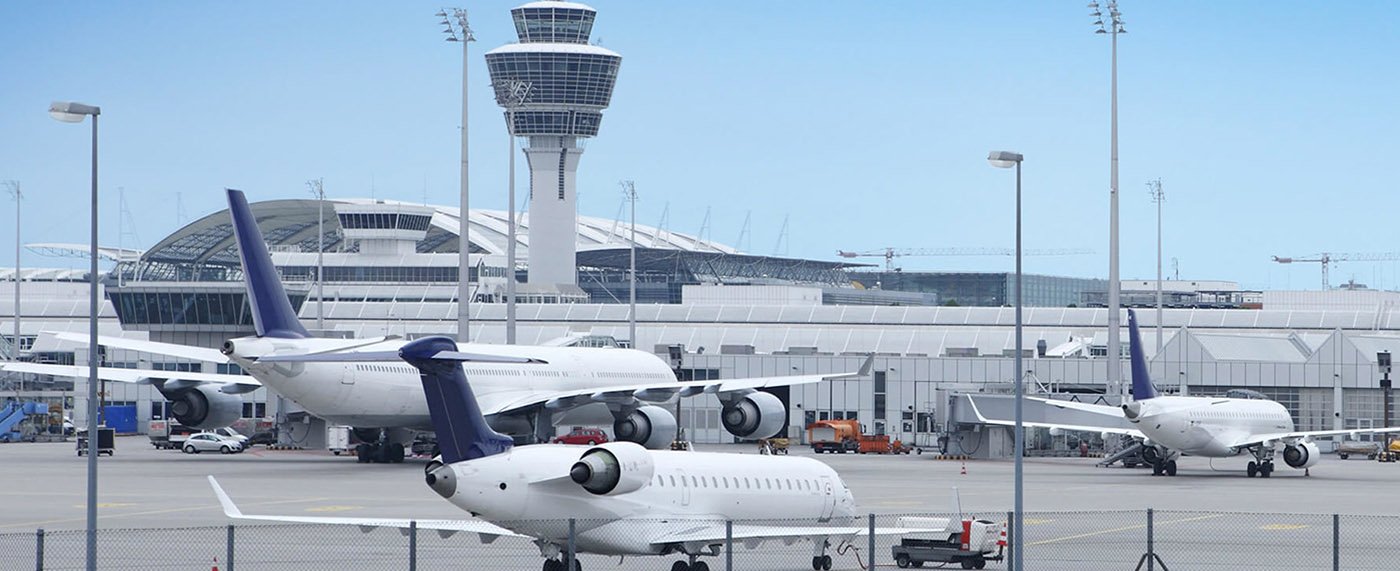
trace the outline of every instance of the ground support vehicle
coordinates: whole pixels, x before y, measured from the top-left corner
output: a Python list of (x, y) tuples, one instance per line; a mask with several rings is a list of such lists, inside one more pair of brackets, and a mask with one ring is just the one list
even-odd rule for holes
[(148, 422), (147, 434), (152, 445), (157, 449), (181, 450), (186, 439), (191, 435), (200, 432), (200, 430), (185, 426), (173, 420), (167, 419), (154, 419)]
[(1388, 445), (1380, 449), (1376, 457), (1379, 462), (1395, 462), (1400, 461), (1400, 440), (1390, 439)]
[(892, 555), (898, 568), (922, 567), (924, 563), (957, 564), (964, 569), (983, 569), (989, 561), (1002, 561), (1005, 557), (1006, 538), (1005, 525), (985, 520), (953, 520), (946, 518), (916, 517), (900, 517), (900, 527), (940, 530), (926, 533), (911, 534), (902, 538), (899, 544), (892, 546)]
[[(98, 456), (105, 454), (109, 456), (114, 455), (115, 439), (115, 429), (111, 428), (98, 427)], [(77, 456), (83, 456), (87, 455), (89, 446), (88, 441), (87, 431), (79, 431), (77, 442)]]
[(327, 449), (335, 455), (340, 455), (351, 451), (350, 441), (351, 427), (347, 426), (332, 425), (326, 428), (326, 435)]
[(1343, 442), (1338, 446), (1337, 451), (1339, 458), (1344, 460), (1353, 455), (1364, 455), (1370, 460), (1376, 460), (1379, 453), (1380, 444), (1376, 442), (1353, 441), (1349, 440)]
[(788, 438), (768, 438), (759, 441), (760, 452), (772, 455), (777, 454), (788, 454), (790, 442)]
[(859, 452), (861, 448), (860, 437), (860, 426), (858, 420), (821, 420), (807, 426), (808, 440), (816, 454), (825, 452), (834, 453)]

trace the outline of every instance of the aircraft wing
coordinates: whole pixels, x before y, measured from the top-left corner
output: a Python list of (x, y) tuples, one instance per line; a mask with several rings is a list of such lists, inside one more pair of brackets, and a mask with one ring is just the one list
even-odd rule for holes
[(1231, 447), (1241, 447), (1273, 441), (1282, 441), (1290, 443), (1310, 438), (1342, 435), (1353, 436), (1360, 434), (1394, 433), (1400, 431), (1400, 427), (1332, 430), (1314, 431), (1301, 431), (1281, 433), (1259, 434), (1247, 435), (1231, 443)]
[(1080, 411), (1103, 415), (1118, 419), (1123, 419), (1123, 413), (1121, 409), (1113, 406), (1064, 400), (1033, 397), (1024, 397), (1028, 400), (1041, 402), (1047, 405), (1062, 409)]
[(564, 410), (596, 402), (610, 403), (639, 401), (657, 403), (669, 401), (674, 396), (688, 397), (704, 393), (719, 394), (738, 391), (747, 392), (761, 388), (807, 384), (868, 374), (872, 359), (868, 358), (861, 371), (835, 374), (820, 374), (670, 382), (626, 384), (564, 391), (534, 392), (515, 398), (507, 398), (493, 402), (484, 400), (481, 404), (483, 413), (488, 415), (520, 412), (540, 405), (552, 410)]
[[(106, 336), (98, 336), (98, 344), (119, 349), (163, 355), (198, 361), (202, 361), (218, 363), (228, 363), (229, 359), (218, 350), (207, 348)], [(59, 340), (86, 345), (89, 341), (89, 335), (80, 333), (56, 332), (44, 332)]]
[[(236, 394), (250, 392), (262, 386), (260, 382), (251, 376), (237, 375), (102, 367), (98, 367), (98, 376), (100, 380), (137, 384), (154, 384), (158, 381), (164, 382), (178, 380), (193, 384), (209, 383), (223, 385), (220, 390), (225, 393)], [(0, 370), (15, 372), (73, 378), (87, 378), (90, 372), (88, 366), (76, 366), (32, 363), (24, 362), (2, 362), (0, 366)]]
[[(811, 525), (805, 526), (737, 524), (732, 525), (731, 538), (751, 550), (767, 541), (781, 541), (786, 544), (805, 539), (848, 538), (867, 536), (870, 530), (867, 526), (831, 526)], [(705, 521), (673, 531), (667, 531), (658, 537), (652, 539), (651, 543), (658, 546), (690, 544), (700, 546), (724, 542), (726, 538), (725, 522), (721, 521)], [(941, 532), (945, 530), (888, 527), (876, 527), (875, 536)]]
[(482, 543), (489, 543), (500, 537), (528, 537), (484, 521), (474, 520), (419, 520), (380, 518), (325, 517), (307, 516), (252, 515), (243, 513), (219, 485), (213, 476), (208, 476), (208, 480), (218, 498), (226, 516), (233, 519), (358, 526), (363, 531), (367, 532), (379, 527), (391, 527), (406, 531), (411, 525), (419, 529), (437, 531), (440, 536), (445, 538), (459, 532), (472, 533), (477, 534)]
[[(1093, 432), (1126, 435), (1138, 438), (1144, 438), (1142, 432), (1138, 430), (1121, 426), (1122, 417), (1119, 409), (1102, 405), (1043, 399), (1032, 399), (1043, 401), (1053, 405), (1069, 404), (1074, 406), (1060, 407), (1076, 410), (1084, 410), (1097, 413), (1101, 412), (1083, 407), (1097, 407), (1111, 410), (1115, 412), (1117, 416), (1110, 416), (1104, 411), (1105, 421), (1102, 425), (1090, 424), (1073, 424), (1022, 420), (1022, 427), (1058, 429), (1069, 431)], [(1014, 420), (995, 419), (986, 417), (977, 406), (974, 399), (969, 399), (975, 414), (981, 423), (1002, 426), (1015, 426)]]

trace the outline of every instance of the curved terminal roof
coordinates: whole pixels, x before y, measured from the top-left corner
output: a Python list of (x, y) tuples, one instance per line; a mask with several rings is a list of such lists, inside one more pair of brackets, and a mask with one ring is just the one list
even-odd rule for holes
[[(145, 261), (184, 264), (236, 265), (238, 261), (228, 211), (220, 210), (188, 224), (163, 239), (146, 251), (143, 257)], [(258, 201), (250, 205), (266, 240), (273, 250), (315, 251), (317, 242), (318, 203), (313, 199)], [(471, 210), (471, 252), (503, 256), (506, 252), (508, 237), (507, 212), (494, 210)], [(738, 249), (689, 235), (637, 224), (637, 245), (643, 247), (698, 252), (738, 254)], [(619, 221), (585, 216), (578, 216), (578, 250), (630, 247), (630, 226)], [(458, 252), (459, 208), (430, 205), (433, 214), (430, 227), (424, 239), (417, 242), (417, 251), (424, 253)], [(325, 251), (354, 251), (354, 245), (342, 244), (341, 227), (334, 207), (324, 208)], [(421, 211), (423, 205), (387, 200), (357, 199), (328, 200), (330, 204), (368, 205), (397, 205)], [(529, 216), (524, 214), (517, 229), (518, 254), (521, 260), (527, 259)]]

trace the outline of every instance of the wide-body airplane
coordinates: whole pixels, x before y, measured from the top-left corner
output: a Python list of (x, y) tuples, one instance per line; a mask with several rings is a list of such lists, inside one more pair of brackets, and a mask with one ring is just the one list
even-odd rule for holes
[[(1274, 470), (1274, 456), (1281, 452), (1285, 465), (1297, 469), (1306, 469), (1316, 465), (1320, 458), (1319, 448), (1311, 439), (1319, 437), (1400, 431), (1400, 427), (1310, 431), (1296, 431), (1293, 418), (1282, 404), (1259, 395), (1254, 398), (1169, 396), (1159, 395), (1150, 379), (1135, 312), (1129, 309), (1132, 400), (1120, 407), (1046, 399), (1034, 399), (1049, 406), (1095, 413), (1104, 419), (1103, 423), (1064, 424), (1047, 422), (1024, 422), (1024, 426), (1128, 435), (1140, 441), (1143, 459), (1153, 466), (1153, 475), (1177, 475), (1177, 458), (1182, 454), (1206, 457), (1227, 457), (1248, 454), (1252, 457), (1246, 468), (1247, 476), (1268, 478)], [(981, 418), (991, 424), (1014, 426), (1014, 421)]]
[[(268, 355), (395, 351), (406, 342), (396, 338), (350, 340), (315, 338), (300, 323), (277, 274), (254, 215), (241, 191), (229, 189), (227, 195), (256, 335), (227, 340), (220, 350), (109, 337), (98, 338), (100, 345), (202, 361), (235, 363), (252, 376), (100, 368), (99, 375), (106, 380), (154, 384), (172, 403), (172, 414), (183, 424), (196, 427), (223, 427), (240, 418), (242, 401), (236, 394), (266, 386), (330, 423), (355, 427), (364, 442), (357, 451), (360, 461), (400, 462), (413, 432), (433, 429), (415, 369), (398, 361), (354, 361), (352, 357), (339, 357), (333, 362), (270, 363), (259, 360)], [(554, 423), (564, 421), (585, 424), (612, 423), (615, 438), (655, 449), (667, 447), (678, 427), (673, 413), (656, 404), (704, 393), (715, 394), (722, 403), (721, 422), (728, 432), (742, 438), (768, 438), (783, 431), (787, 412), (778, 396), (758, 389), (808, 383), (863, 374), (802, 375), (680, 382), (668, 365), (655, 355), (632, 349), (497, 345), (469, 343), (463, 349), (474, 353), (529, 359), (530, 366), (499, 362), (468, 362), (484, 413), (496, 430), (535, 442), (552, 436)], [(4, 364), (0, 368), (33, 373), (86, 377), (86, 368), (24, 363)], [(85, 335), (58, 333), (59, 340), (86, 343)], [(861, 369), (868, 372), (869, 358)]]
[[(812, 569), (831, 569), (830, 548), (869, 531), (856, 511), (853, 496), (838, 474), (824, 463), (809, 458), (719, 453), (652, 451), (630, 442), (616, 442), (595, 446), (531, 446), (514, 448), (512, 439), (492, 430), (467, 378), (478, 365), (501, 357), (459, 352), (456, 344), (447, 337), (429, 337), (404, 344), (395, 353), (421, 372), (420, 380), (442, 455), (427, 466), (425, 478), (430, 489), (481, 520), (416, 521), (417, 528), (479, 534), (484, 542), (500, 536), (523, 536), (535, 540), (544, 558), (543, 571), (580, 570), (578, 560), (566, 564), (570, 517), (575, 521), (577, 552), (611, 555), (681, 555), (672, 571), (709, 571), (701, 557), (718, 555), (726, 539), (726, 520), (734, 522), (727, 536), (751, 548), (765, 541), (813, 541)], [(330, 523), (368, 527), (409, 527), (409, 520), (243, 514), (213, 479), (209, 477), (227, 515), (232, 518), (313, 523)], [(281, 355), (264, 358), (281, 363), (298, 363), (327, 358), (322, 355)], [(898, 534), (932, 530), (877, 528), (876, 534)], [(751, 524), (744, 520), (788, 520), (790, 524)], [(363, 356), (384, 359), (387, 355), (377, 351)]]

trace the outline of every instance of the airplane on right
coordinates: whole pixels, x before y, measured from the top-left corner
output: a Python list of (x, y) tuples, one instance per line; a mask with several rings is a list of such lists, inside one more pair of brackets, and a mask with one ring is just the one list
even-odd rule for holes
[[(1311, 431), (1296, 431), (1292, 416), (1282, 404), (1261, 396), (1254, 398), (1167, 396), (1159, 395), (1150, 379), (1135, 312), (1129, 309), (1132, 400), (1121, 407), (1037, 398), (1031, 399), (1059, 408), (1093, 413), (1104, 416), (1104, 425), (1024, 422), (1024, 426), (1076, 431), (1090, 431), (1131, 436), (1141, 442), (1143, 459), (1152, 466), (1154, 475), (1176, 476), (1178, 458), (1181, 454), (1213, 458), (1250, 454), (1253, 459), (1247, 463), (1246, 476), (1268, 478), (1274, 470), (1274, 456), (1281, 451), (1285, 465), (1295, 469), (1308, 469), (1320, 460), (1320, 451), (1312, 438), (1339, 435), (1400, 432), (1400, 427)], [(1014, 422), (982, 417), (982, 422), (1013, 427)], [(1130, 427), (1122, 426), (1125, 419)]]

